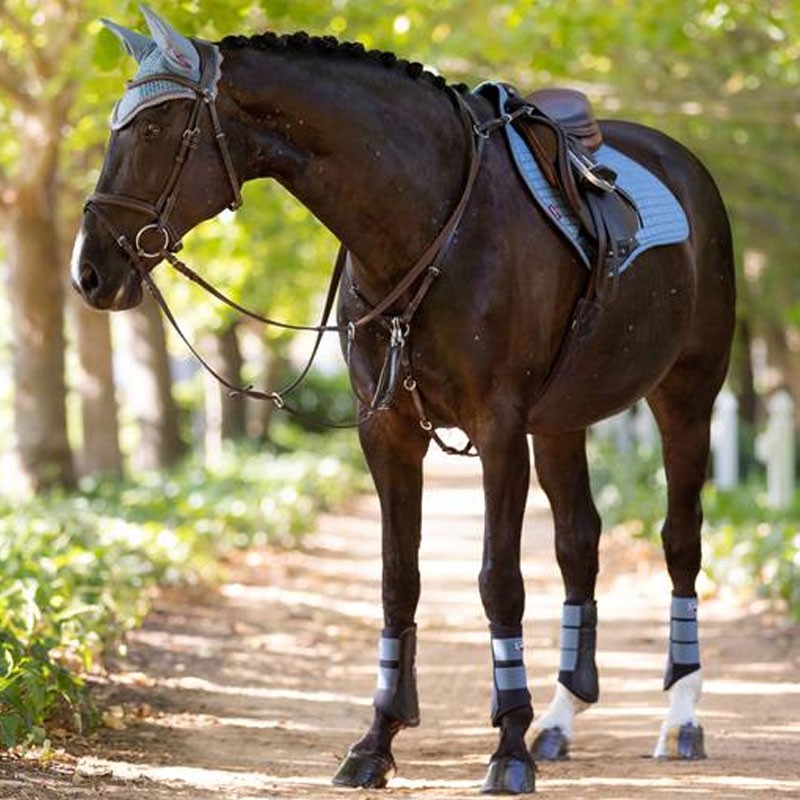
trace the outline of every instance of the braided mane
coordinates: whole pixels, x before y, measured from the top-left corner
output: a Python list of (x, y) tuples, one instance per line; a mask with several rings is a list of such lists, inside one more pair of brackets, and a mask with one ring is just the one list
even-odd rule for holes
[[(423, 80), (438, 88), (445, 89), (448, 85), (446, 79), (427, 70), (422, 64), (401, 59), (391, 52), (379, 50), (367, 50), (364, 45), (358, 42), (341, 42), (333, 36), (314, 36), (301, 31), (293, 33), (280, 35), (269, 32), (248, 37), (239, 35), (226, 36), (218, 44), (223, 51), (238, 49), (274, 50), (289, 49), (298, 51), (315, 52), (328, 57), (342, 57), (371, 61), (384, 67), (401, 71), (414, 80)], [(462, 93), (469, 90), (465, 84), (457, 84), (450, 87)]]

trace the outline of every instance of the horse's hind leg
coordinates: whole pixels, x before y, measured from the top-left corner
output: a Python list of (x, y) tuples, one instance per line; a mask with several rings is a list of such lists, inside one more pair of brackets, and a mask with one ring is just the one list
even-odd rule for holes
[(662, 531), (662, 540), (668, 570), (673, 586), (670, 619), (670, 635), (664, 687), (670, 694), (670, 706), (654, 752), (654, 757), (694, 759), (705, 757), (702, 729), (698, 723), (696, 709), (702, 688), (695, 582), (701, 566), (701, 536), (702, 514), (700, 494), (706, 475), (709, 450), (710, 421), (715, 397), (723, 379), (724, 363), (713, 368), (696, 360), (685, 359), (674, 367), (663, 382), (647, 398), (657, 420), (662, 437), (668, 490), (667, 516)]
[(429, 441), (428, 436), (418, 426), (387, 412), (376, 416), (360, 427), (361, 442), (380, 500), (382, 516), (383, 597), (384, 625), (379, 644), (378, 686), (374, 698), (374, 717), (370, 728), (362, 738), (351, 747), (333, 779), (335, 785), (368, 788), (383, 788), (395, 769), (391, 748), (393, 738), (403, 728), (417, 725), (419, 721), (415, 666), (416, 638), (415, 614), (420, 592), (418, 561), (421, 521), (422, 463)]
[(534, 726), (539, 732), (531, 748), (534, 760), (559, 760), (567, 757), (572, 736), (574, 717), (598, 700), (598, 680), (595, 662), (596, 626), (595, 586), (598, 567), (598, 546), (601, 529), (601, 522), (591, 495), (585, 449), (585, 431), (557, 436), (534, 435), (535, 462), (539, 480), (550, 501), (555, 525), (556, 552), (564, 583), (566, 597), (562, 615), (560, 670), (554, 698), (544, 715), (534, 721)]

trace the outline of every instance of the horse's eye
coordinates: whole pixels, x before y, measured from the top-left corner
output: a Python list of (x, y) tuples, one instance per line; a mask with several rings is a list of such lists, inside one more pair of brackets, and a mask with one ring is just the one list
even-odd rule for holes
[(157, 123), (153, 122), (149, 122), (145, 125), (144, 132), (144, 139), (153, 139), (157, 138), (161, 135), (162, 131), (162, 126)]

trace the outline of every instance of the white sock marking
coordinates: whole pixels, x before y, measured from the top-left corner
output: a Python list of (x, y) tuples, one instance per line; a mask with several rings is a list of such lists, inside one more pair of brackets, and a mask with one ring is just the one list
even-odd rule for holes
[(573, 720), (576, 715), (586, 710), (591, 704), (581, 700), (560, 683), (557, 683), (554, 697), (545, 713), (534, 721), (534, 729), (543, 730), (556, 727), (560, 728), (566, 738), (571, 740), (573, 732)]
[(670, 731), (676, 730), (688, 723), (698, 725), (696, 710), (702, 691), (702, 670), (698, 670), (675, 682), (669, 691), (670, 703), (666, 718), (662, 724), (660, 734), (654, 752), (655, 759), (677, 755), (668, 751), (668, 736)]

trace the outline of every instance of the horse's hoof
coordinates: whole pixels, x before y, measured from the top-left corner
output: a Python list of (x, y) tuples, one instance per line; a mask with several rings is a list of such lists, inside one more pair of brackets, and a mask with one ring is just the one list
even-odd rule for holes
[(656, 757), (664, 759), (701, 760), (707, 758), (704, 743), (704, 736), (702, 727), (691, 723), (687, 723), (678, 727), (669, 728), (661, 738), (656, 750)]
[(391, 754), (365, 753), (349, 750), (332, 780), (333, 785), (360, 788), (381, 789), (386, 787), (388, 779), (396, 773), (396, 767), (395, 762)]
[(489, 766), (487, 775), (481, 788), (481, 794), (506, 794), (513, 795), (533, 793), (535, 789), (535, 778), (534, 765), (529, 761), (507, 756), (497, 758), (493, 758)]
[(569, 740), (564, 734), (560, 727), (554, 727), (541, 730), (531, 746), (530, 753), (534, 761), (554, 761), (567, 760), (569, 757)]

